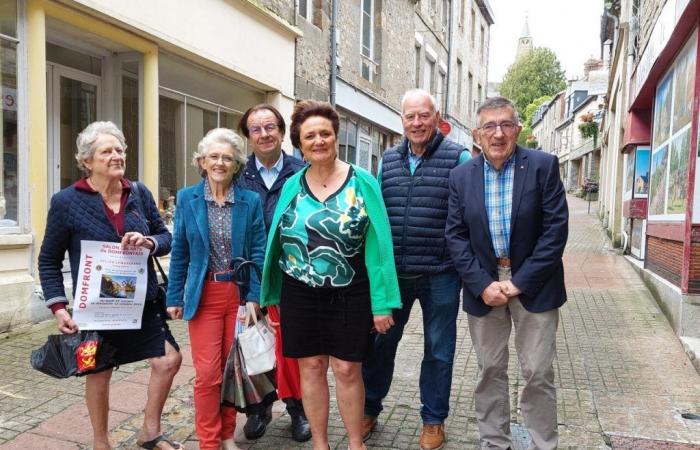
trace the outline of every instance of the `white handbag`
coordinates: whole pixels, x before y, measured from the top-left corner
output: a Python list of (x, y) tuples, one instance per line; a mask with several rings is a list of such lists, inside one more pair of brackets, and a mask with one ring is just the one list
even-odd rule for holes
[(258, 320), (255, 314), (252, 314), (253, 320), (253, 325), (245, 329), (238, 334), (239, 345), (243, 356), (245, 369), (249, 376), (256, 375), (268, 372), (274, 369), (276, 363), (275, 350), (275, 337), (265, 318)]

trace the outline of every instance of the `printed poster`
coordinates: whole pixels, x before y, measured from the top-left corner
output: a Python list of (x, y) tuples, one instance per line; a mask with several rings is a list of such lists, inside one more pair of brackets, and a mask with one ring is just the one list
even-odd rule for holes
[(73, 319), (81, 330), (105, 330), (140, 329), (147, 288), (147, 263), (149, 251), (142, 247), (129, 247), (122, 249), (120, 243), (82, 240), (81, 245), (81, 255), (73, 309)]
[(648, 147), (638, 147), (636, 152), (635, 165), (634, 196), (636, 198), (646, 198), (648, 194), (649, 189), (650, 151)]

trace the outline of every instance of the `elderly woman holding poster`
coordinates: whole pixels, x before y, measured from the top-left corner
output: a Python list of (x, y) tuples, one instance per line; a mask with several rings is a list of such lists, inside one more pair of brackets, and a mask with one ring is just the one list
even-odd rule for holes
[[(144, 185), (134, 188), (134, 183), (124, 178), (126, 155), (126, 145), (123, 133), (112, 122), (93, 122), (78, 135), (76, 159), (78, 166), (86, 176), (52, 196), (45, 234), (39, 257), (39, 273), (44, 296), (57, 321), (59, 332), (66, 334), (79, 332), (78, 327), (66, 308), (68, 304), (62, 270), (64, 255), (68, 251), (74, 292), (76, 292), (82, 241), (120, 242), (124, 246), (144, 247), (154, 256), (164, 255), (170, 252), (171, 237), (162, 220), (151, 194)], [(151, 367), (147, 400), (144, 412), (144, 421), (137, 437), (137, 443), (141, 448), (166, 450), (183, 448), (181, 444), (169, 439), (161, 430), (161, 414), (174, 377), (180, 367), (181, 359), (178, 345), (172, 335), (165, 320), (164, 299), (160, 298), (155, 271), (149, 257), (146, 298), (140, 329), (99, 331), (104, 340), (116, 348), (116, 366), (147, 359)], [(113, 366), (86, 376), (85, 396), (93, 432), (93, 449), (111, 449), (108, 437), (109, 387)]]

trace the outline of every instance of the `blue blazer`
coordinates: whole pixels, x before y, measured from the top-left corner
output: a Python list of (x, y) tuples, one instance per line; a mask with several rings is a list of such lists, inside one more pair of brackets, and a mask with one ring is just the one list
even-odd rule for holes
[[(529, 312), (541, 312), (560, 307), (566, 300), (562, 257), (568, 236), (568, 210), (565, 191), (560, 178), (558, 161), (556, 157), (547, 153), (516, 147), (510, 239), (510, 255), (513, 284), (521, 290), (520, 301)], [(478, 316), (486, 315), (491, 309), (479, 296), (490, 283), (498, 280), (498, 270), (486, 213), (484, 190), (484, 159), (483, 155), (451, 170), (449, 184), (450, 189), (446, 236), (455, 266), (463, 281), (463, 308), (467, 313)]]
[[(167, 306), (184, 307), (183, 319), (190, 320), (196, 315), (209, 263), (209, 229), (207, 207), (204, 197), (204, 180), (196, 185), (182, 189), (177, 193), (177, 207), (175, 215), (168, 288), (166, 298)], [(260, 198), (256, 193), (234, 185), (234, 204), (232, 210), (232, 258), (239, 257), (253, 261), (262, 269), (266, 242), (265, 229)], [(251, 271), (250, 290), (245, 300), (258, 302), (260, 293), (260, 281), (255, 271)]]

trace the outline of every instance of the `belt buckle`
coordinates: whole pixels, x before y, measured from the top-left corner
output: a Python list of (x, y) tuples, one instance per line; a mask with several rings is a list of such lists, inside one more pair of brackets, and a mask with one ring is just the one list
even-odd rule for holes
[(504, 268), (508, 268), (511, 267), (510, 260), (510, 258), (508, 257), (500, 257), (498, 258), (497, 259), (497, 265)]
[(216, 282), (221, 282), (230, 281), (234, 278), (232, 278), (232, 274), (229, 272), (210, 272), (210, 280)]

